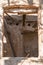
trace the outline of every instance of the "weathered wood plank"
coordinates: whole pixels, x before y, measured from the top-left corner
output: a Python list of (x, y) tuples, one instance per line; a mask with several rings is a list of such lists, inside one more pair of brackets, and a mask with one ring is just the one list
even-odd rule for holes
[(9, 5), (11, 6), (6, 6), (2, 8), (6, 10), (12, 9), (16, 9), (14, 8), (19, 9), (38, 9), (39, 7), (39, 6), (27, 5)]
[(31, 12), (15, 12), (9, 11), (5, 11), (5, 13), (17, 14), (15, 13), (20, 14), (37, 14), (38, 12), (37, 11), (33, 12), (35, 11)]

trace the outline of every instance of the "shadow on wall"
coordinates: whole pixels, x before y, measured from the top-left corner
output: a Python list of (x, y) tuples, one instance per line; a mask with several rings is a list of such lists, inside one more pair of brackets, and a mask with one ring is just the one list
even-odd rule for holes
[(33, 4), (33, 0), (27, 0), (29, 4)]
[(43, 4), (43, 0), (40, 0), (40, 4)]

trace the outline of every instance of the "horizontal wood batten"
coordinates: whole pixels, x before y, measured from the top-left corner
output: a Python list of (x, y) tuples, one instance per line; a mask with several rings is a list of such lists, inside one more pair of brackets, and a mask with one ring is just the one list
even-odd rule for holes
[(11, 5), (9, 6), (2, 7), (6, 10), (13, 9), (17, 8), (16, 9), (18, 8), (19, 9), (38, 9), (39, 7), (38, 6), (30, 5)]

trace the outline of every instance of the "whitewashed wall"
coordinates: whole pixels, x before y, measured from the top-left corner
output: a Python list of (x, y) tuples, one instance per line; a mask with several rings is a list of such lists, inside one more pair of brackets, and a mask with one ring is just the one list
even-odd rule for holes
[(3, 20), (2, 19), (3, 11), (1, 6), (0, 9), (0, 59), (2, 56), (2, 34), (3, 36), (2, 30), (2, 26)]
[[(26, 4), (24, 5), (29, 4), (34, 4), (32, 3), (37, 4), (39, 4), (39, 0), (9, 0), (10, 2), (11, 4), (11, 1), (14, 5), (15, 3), (18, 4), (22, 4), (20, 5), (24, 4), (22, 5)], [(2, 5), (9, 2), (8, 1), (8, 0), (0, 0), (1, 3), (4, 3)]]
[[(39, 25), (39, 40), (38, 41), (40, 42), (38, 43), (39, 44), (39, 58), (43, 59), (43, 0), (40, 0), (40, 5), (41, 5), (40, 14), (39, 14), (39, 22), (41, 22), (39, 23), (40, 25)], [(41, 16), (41, 19), (40, 16)], [(41, 23), (41, 24), (40, 23)]]

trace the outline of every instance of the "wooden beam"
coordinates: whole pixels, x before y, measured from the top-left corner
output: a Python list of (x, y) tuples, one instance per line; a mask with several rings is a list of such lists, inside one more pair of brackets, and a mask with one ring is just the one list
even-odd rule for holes
[(5, 12), (6, 15), (12, 19), (12, 23), (13, 22), (15, 21), (13, 17), (12, 17), (7, 13)]
[(30, 26), (26, 26), (22, 28), (22, 32), (27, 32), (31, 31), (32, 32), (36, 32), (36, 28), (34, 28)]
[(28, 5), (9, 5), (11, 6), (6, 6), (2, 8), (6, 10), (13, 9), (38, 9), (39, 7), (38, 6)]
[(9, 13), (14, 14), (18, 13), (16, 14), (37, 14), (38, 12), (37, 11), (27, 12), (16, 12), (8, 11), (4, 11), (4, 13)]
[(26, 16), (24, 13), (23, 18), (23, 26), (25, 26), (25, 22)]

